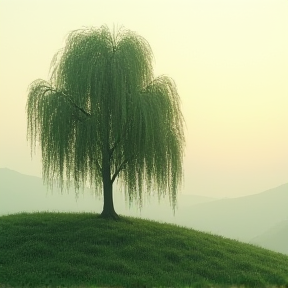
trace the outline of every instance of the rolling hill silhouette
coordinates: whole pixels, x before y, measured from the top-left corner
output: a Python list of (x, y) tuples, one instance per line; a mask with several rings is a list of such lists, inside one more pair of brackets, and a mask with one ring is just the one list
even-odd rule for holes
[[(0, 200), (0, 215), (22, 212), (53, 211), (63, 211), (78, 212), (82, 211), (89, 212), (101, 212), (103, 204), (102, 197), (95, 196), (93, 190), (86, 188), (80, 191), (76, 202), (75, 197), (75, 193), (73, 188), (62, 192), (55, 186), (52, 191), (45, 187), (41, 178), (22, 174), (18, 172), (5, 168), (0, 168)], [(120, 214), (141, 216), (153, 219), (162, 220), (167, 222), (166, 217), (174, 219), (172, 210), (170, 206), (167, 198), (158, 203), (158, 197), (152, 197), (149, 201), (144, 199), (144, 207), (140, 212), (136, 205), (132, 205), (129, 210), (128, 204), (125, 201), (125, 197), (116, 189), (114, 189), (114, 203), (115, 207)], [(194, 195), (178, 195), (178, 203), (179, 207), (187, 207), (215, 200), (215, 198), (206, 197)], [(161, 213), (158, 213), (157, 209), (161, 209)]]
[(264, 248), (266, 248), (277, 252), (284, 253), (288, 255), (288, 220), (284, 220), (274, 226), (270, 229), (254, 238), (249, 242), (252, 244), (256, 244)]
[(197, 205), (192, 209), (188, 207), (184, 208), (179, 211), (179, 219), (181, 219), (181, 225), (192, 227), (213, 233), (222, 235), (226, 237), (237, 239), (243, 241), (248, 241), (265, 232), (280, 222), (286, 220), (288, 217), (288, 211), (287, 207), (288, 199), (288, 183), (258, 194), (242, 197), (230, 199), (225, 199)]

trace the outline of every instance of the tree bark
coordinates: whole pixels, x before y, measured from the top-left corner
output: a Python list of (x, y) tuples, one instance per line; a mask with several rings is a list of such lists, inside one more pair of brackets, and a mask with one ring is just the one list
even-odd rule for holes
[(113, 193), (112, 186), (113, 182), (111, 179), (111, 175), (110, 160), (109, 153), (105, 151), (103, 154), (102, 161), (102, 171), (103, 191), (104, 199), (103, 210), (101, 214), (100, 215), (101, 218), (112, 219), (116, 220), (120, 219), (120, 218), (116, 212), (115, 213), (113, 202)]
[(110, 218), (116, 220), (120, 219), (119, 218), (118, 214), (115, 211), (113, 203), (113, 197), (112, 182), (109, 176), (109, 179), (104, 179), (103, 177), (103, 189), (104, 199), (103, 210), (100, 216), (102, 217), (100, 218)]

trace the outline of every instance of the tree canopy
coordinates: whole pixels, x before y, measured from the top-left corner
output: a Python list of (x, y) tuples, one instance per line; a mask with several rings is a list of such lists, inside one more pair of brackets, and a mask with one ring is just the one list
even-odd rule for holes
[(70, 33), (63, 48), (55, 55), (51, 63), (51, 76), (49, 81), (38, 79), (30, 85), (27, 103), (27, 136), (31, 143), (32, 151), (38, 142), (42, 151), (43, 180), (49, 183), (58, 178), (62, 186), (65, 180), (73, 181), (78, 189), (88, 181), (101, 194), (105, 185), (104, 177), (108, 177), (111, 184), (117, 179), (123, 185), (131, 203), (137, 199), (141, 206), (143, 191), (157, 191), (159, 197), (168, 192), (171, 203), (175, 209), (177, 190), (182, 179), (182, 165), (184, 141), (183, 124), (184, 120), (180, 108), (180, 100), (175, 84), (171, 78), (164, 76), (154, 78), (152, 64), (153, 57), (151, 48), (146, 40), (134, 32), (122, 28), (116, 33), (111, 33), (106, 25), (101, 27), (77, 30)]

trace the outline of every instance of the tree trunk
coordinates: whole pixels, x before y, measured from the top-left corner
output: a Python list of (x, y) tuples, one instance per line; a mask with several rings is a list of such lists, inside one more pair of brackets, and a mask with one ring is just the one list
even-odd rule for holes
[(111, 175), (110, 163), (109, 154), (107, 153), (103, 153), (102, 164), (102, 171), (103, 191), (104, 199), (103, 210), (100, 216), (102, 218), (118, 220), (119, 218), (118, 214), (115, 212), (113, 202), (113, 195)]
[(112, 181), (109, 179), (103, 179), (103, 189), (104, 199), (103, 210), (100, 216), (103, 218), (111, 218), (115, 220), (118, 220), (119, 218), (118, 214), (115, 212), (113, 202)]

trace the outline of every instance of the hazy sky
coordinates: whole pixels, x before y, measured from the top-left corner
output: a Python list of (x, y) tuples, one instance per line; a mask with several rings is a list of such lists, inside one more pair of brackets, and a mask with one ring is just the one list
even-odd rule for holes
[(140, 34), (150, 43), (155, 57), (155, 75), (166, 74), (175, 80), (182, 102), (182, 108), (186, 123), (186, 149), (184, 161), (185, 183), (182, 192), (208, 196), (233, 197), (257, 193), (288, 182), (288, 0), (282, 0), (196, 0), (125, 0), (104, 1), (72, 0), (0, 0), (0, 163), (0, 167), (5, 167), (30, 175), (41, 176), (41, 157), (40, 152), (31, 160), (30, 149), (26, 140), (26, 118), (25, 109), (28, 85), (37, 78), (48, 79), (50, 62), (53, 56), (64, 44), (65, 38), (71, 30), (92, 26), (98, 27), (106, 23), (111, 28), (121, 25)]

